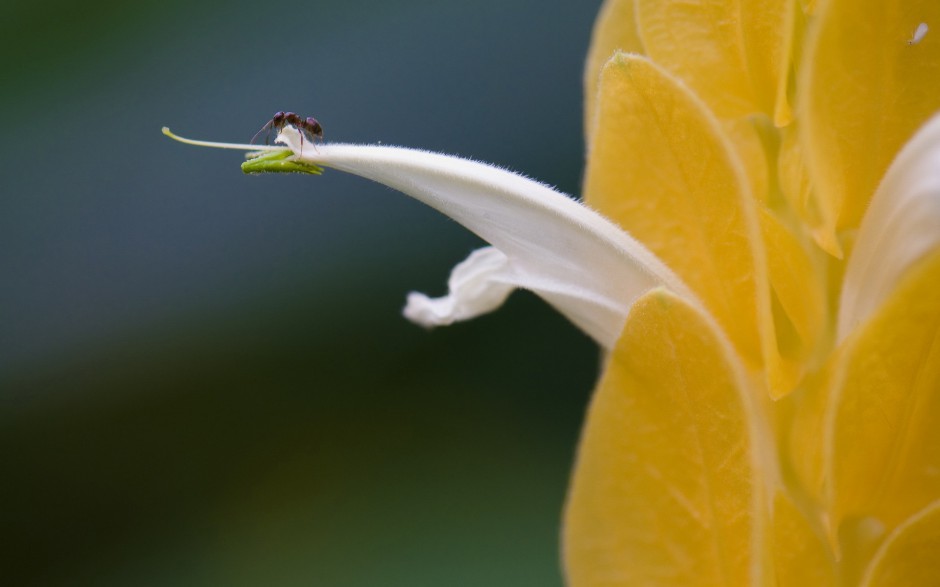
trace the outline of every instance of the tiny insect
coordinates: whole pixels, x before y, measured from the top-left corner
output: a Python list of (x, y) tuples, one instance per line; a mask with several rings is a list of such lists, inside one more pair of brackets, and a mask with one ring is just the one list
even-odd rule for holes
[(908, 45), (912, 46), (919, 43), (926, 35), (929, 29), (927, 23), (920, 23), (915, 30), (910, 38), (907, 42)]
[(303, 150), (304, 138), (315, 144), (316, 139), (323, 140), (323, 129), (319, 122), (313, 117), (302, 118), (298, 113), (278, 111), (274, 115), (254, 136), (251, 140), (252, 144), (263, 133), (268, 133), (265, 137), (265, 142), (267, 145), (269, 139), (270, 131), (280, 132), (285, 126), (292, 126), (300, 132), (301, 138), (301, 155)]

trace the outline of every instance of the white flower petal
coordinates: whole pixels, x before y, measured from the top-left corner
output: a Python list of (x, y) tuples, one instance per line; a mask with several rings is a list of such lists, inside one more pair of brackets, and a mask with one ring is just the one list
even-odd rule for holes
[(472, 252), (467, 259), (455, 266), (448, 281), (448, 296), (433, 299), (421, 293), (413, 292), (408, 295), (406, 307), (402, 310), (406, 318), (422, 326), (431, 327), (451, 324), (457, 321), (467, 320), (492, 311), (501, 306), (517, 285), (512, 278), (512, 272), (508, 257), (493, 247), (485, 247)]
[(940, 246), (940, 113), (929, 120), (901, 150), (886, 173), (869, 206), (857, 235), (856, 245), (847, 265), (839, 309), (838, 326), (838, 341), (842, 340), (869, 317), (890, 294), (907, 269), (926, 254)]
[(512, 274), (512, 283), (533, 291), (543, 297), (607, 349), (614, 345), (634, 300), (654, 287), (665, 287), (701, 308), (701, 304), (675, 274), (641, 244), (601, 215), (547, 186), (507, 170), (453, 156), (397, 147), (333, 144), (301, 145), (299, 132), (286, 126), (277, 140), (289, 146), (300, 159), (351, 173), (385, 184), (430, 205), (470, 229), (505, 255)]

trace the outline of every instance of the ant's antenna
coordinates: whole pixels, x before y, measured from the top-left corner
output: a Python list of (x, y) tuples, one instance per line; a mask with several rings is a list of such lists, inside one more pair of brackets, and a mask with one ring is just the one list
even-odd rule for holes
[[(254, 144), (255, 140), (263, 133), (270, 130), (273, 126), (274, 120), (272, 119), (265, 124), (252, 138), (248, 144)], [(267, 145), (267, 136), (265, 142)]]

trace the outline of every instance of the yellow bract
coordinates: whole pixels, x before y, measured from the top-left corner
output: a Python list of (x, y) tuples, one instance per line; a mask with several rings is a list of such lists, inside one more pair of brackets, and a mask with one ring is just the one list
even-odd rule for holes
[(940, 94), (937, 81), (940, 77), (940, 42), (927, 36), (922, 43), (911, 45), (907, 43), (919, 23), (926, 22), (933, 28), (940, 28), (940, 3), (935, 0), (832, 0), (820, 3), (813, 29), (809, 35), (799, 83), (799, 103), (806, 164), (811, 168), (817, 202), (822, 220), (820, 242), (839, 239), (841, 230), (856, 229), (880, 180), (899, 149), (940, 106)]
[(778, 348), (782, 355), (795, 362), (805, 362), (813, 359), (813, 353), (827, 335), (831, 335), (827, 328), (827, 314), (825, 290), (822, 286), (824, 271), (815, 259), (808, 254), (805, 244), (794, 232), (775, 215), (766, 209), (761, 207), (759, 218), (763, 236), (767, 250), (767, 262), (770, 282), (780, 309), (776, 314)]
[(642, 54), (643, 50), (636, 26), (635, 13), (635, 0), (608, 0), (604, 4), (594, 27), (591, 46), (586, 63), (584, 84), (585, 88), (585, 117), (584, 124), (586, 140), (589, 146), (595, 122), (596, 98), (601, 70), (613, 54), (620, 52)]
[[(793, 486), (802, 486), (808, 498), (816, 503), (816, 523), (823, 527), (841, 561), (842, 575), (858, 580), (875, 551), (889, 533), (940, 497), (940, 428), (935, 424), (940, 410), (940, 306), (935, 295), (940, 278), (940, 252), (935, 252), (914, 266), (879, 312), (835, 353), (820, 380), (806, 384), (804, 393), (794, 396), (796, 415), (788, 420), (785, 445), (797, 477), (788, 481)], [(920, 527), (919, 536), (926, 540), (927, 527), (940, 537), (940, 522)], [(927, 585), (934, 584), (901, 582), (872, 584)], [(908, 564), (895, 560), (892, 565)]]
[(799, 124), (793, 124), (782, 131), (781, 144), (777, 161), (780, 189), (790, 209), (797, 215), (820, 248), (837, 259), (843, 259), (842, 245), (832, 227), (835, 225), (835, 212), (829, 203), (821, 201), (813, 187), (809, 170), (807, 169), (804, 145), (801, 140)]
[(739, 350), (749, 360), (758, 365), (762, 364), (762, 329), (772, 328), (766, 285), (766, 271), (754, 207), (743, 170), (715, 120), (684, 86), (644, 57), (619, 54), (604, 67), (598, 101), (600, 124), (594, 132), (583, 192), (587, 203), (603, 211), (663, 260), (698, 294)]
[(772, 555), (778, 587), (802, 587), (835, 585), (835, 562), (823, 538), (821, 531), (793, 502), (785, 492), (778, 492), (774, 497), (772, 517), (773, 525)]
[(785, 0), (715, 0), (707, 2), (690, 2), (686, 0), (636, 0), (638, 28), (647, 54), (655, 61), (688, 83), (720, 118), (733, 118), (761, 112), (773, 115), (780, 87), (785, 87), (788, 61), (789, 37), (787, 25), (793, 4)]
[(592, 402), (568, 504), (564, 542), (569, 577), (573, 585), (655, 585), (696, 586), (760, 584), (765, 490), (760, 479), (762, 432), (754, 428), (755, 396), (729, 354), (732, 350), (697, 312), (668, 292), (653, 291), (637, 301)]
[(940, 302), (935, 294), (940, 280), (940, 253), (936, 253), (915, 267), (873, 319), (850, 340), (831, 390), (826, 413), (830, 415), (823, 438), (829, 482), (827, 500), (833, 523), (852, 517), (875, 517), (889, 530), (940, 496), (940, 347)]

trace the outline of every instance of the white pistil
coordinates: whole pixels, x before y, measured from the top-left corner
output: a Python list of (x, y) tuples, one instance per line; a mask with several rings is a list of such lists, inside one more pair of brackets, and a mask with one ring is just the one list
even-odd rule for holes
[(204, 141), (185, 138), (175, 134), (167, 127), (162, 127), (163, 134), (179, 142), (196, 146), (237, 150), (260, 151), (275, 151), (284, 150), (283, 146), (265, 145), (242, 144)]

